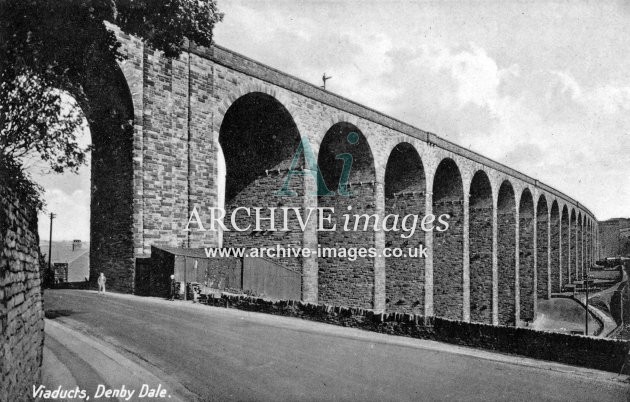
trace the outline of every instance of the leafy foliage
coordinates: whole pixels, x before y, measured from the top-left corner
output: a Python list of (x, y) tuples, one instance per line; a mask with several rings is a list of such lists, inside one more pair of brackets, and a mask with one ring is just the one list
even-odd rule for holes
[[(224, 17), (218, 11), (214, 0), (0, 0), (0, 162), (7, 166), (17, 164), (29, 154), (37, 154), (57, 172), (77, 169), (85, 160), (85, 149), (81, 149), (75, 135), (82, 122), (79, 104), (86, 104), (84, 84), (93, 65), (104, 71), (116, 68), (116, 60), (121, 60), (120, 44), (105, 22), (117, 25), (122, 31), (140, 37), (150, 46), (164, 52), (167, 57), (178, 57), (187, 38), (202, 46), (211, 46), (213, 27)], [(63, 100), (61, 90), (70, 92), (77, 102), (69, 107)]]
[(50, 164), (51, 168), (57, 172), (62, 172), (67, 168), (75, 170), (84, 162), (85, 156), (84, 150), (79, 147), (76, 138), (76, 132), (82, 126), (83, 118), (78, 107), (72, 103), (63, 103), (60, 92), (46, 87), (36, 75), (20, 75), (9, 82), (0, 82), (0, 125), (2, 129), (0, 133), (0, 147), (3, 157), (14, 161), (18, 161), (34, 153)]
[(21, 201), (28, 207), (36, 209), (40, 209), (44, 206), (41, 200), (42, 187), (32, 181), (32, 179), (19, 162), (4, 157), (0, 157), (0, 185), (10, 188), (19, 196)]

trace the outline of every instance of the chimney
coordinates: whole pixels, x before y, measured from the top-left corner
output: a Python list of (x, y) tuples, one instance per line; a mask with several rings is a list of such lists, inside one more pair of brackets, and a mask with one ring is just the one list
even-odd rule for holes
[(72, 251), (75, 251), (81, 249), (81, 244), (82, 246), (81, 240), (73, 240), (72, 249)]

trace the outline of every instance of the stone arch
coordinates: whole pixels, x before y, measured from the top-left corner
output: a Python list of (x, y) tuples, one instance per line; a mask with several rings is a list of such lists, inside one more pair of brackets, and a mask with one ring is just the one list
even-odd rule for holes
[(516, 303), (515, 281), (516, 247), (516, 204), (515, 193), (512, 185), (508, 180), (504, 180), (499, 188), (497, 206), (497, 223), (498, 229), (497, 233), (498, 245), (497, 255), (498, 265), (498, 303), (499, 323), (503, 325), (515, 325)]
[(536, 211), (536, 226), (537, 240), (536, 244), (537, 262), (537, 298), (542, 299), (548, 299), (550, 296), (549, 282), (550, 284), (549, 243), (549, 213), (547, 200), (544, 194), (539, 195)]
[(560, 217), (559, 208), (557, 200), (554, 200), (550, 212), (550, 222), (551, 228), (550, 232), (551, 258), (551, 293), (559, 293), (561, 288), (560, 277), (561, 268), (560, 265), (561, 239), (560, 234)]
[[(260, 217), (264, 219), (272, 218), (272, 212), (268, 208), (278, 208), (273, 217), (278, 221), (281, 214), (279, 207), (290, 207), (301, 208), (304, 203), (304, 177), (295, 175), (288, 178), (290, 168), (299, 169), (304, 166), (304, 157), (300, 157), (296, 166), (292, 166), (294, 156), (299, 146), (301, 138), (297, 127), (289, 111), (275, 98), (265, 92), (249, 92), (233, 101), (223, 116), (219, 134), (219, 143), (223, 151), (226, 169), (225, 186), (225, 207), (227, 220), (237, 208), (251, 208), (249, 216), (244, 210), (238, 211), (235, 221), (238, 227), (246, 230), (241, 231), (235, 230), (226, 231), (223, 236), (223, 246), (228, 247), (269, 247), (293, 245), (301, 246), (303, 238), (297, 219), (288, 218), (288, 231), (282, 231), (282, 225), (277, 223), (274, 231), (268, 219), (262, 223), (257, 229), (254, 208), (261, 208)], [(301, 273), (302, 266), (300, 258), (284, 256), (273, 261), (293, 271)], [(289, 181), (288, 188), (293, 194), (279, 194), (287, 178)]]
[[(399, 222), (397, 226), (400, 227), (400, 222), (406, 215), (418, 214), (421, 220), (424, 215), (426, 180), (423, 164), (417, 150), (410, 144), (405, 141), (396, 145), (392, 150), (386, 163), (384, 184), (385, 188), (385, 216), (392, 214)], [(424, 313), (424, 259), (411, 256), (406, 256), (401, 258), (389, 257), (385, 258), (386, 288), (386, 301), (388, 305), (388, 310), (418, 313)], [(418, 224), (414, 233), (411, 237), (403, 238), (404, 233), (400, 231), (385, 231), (385, 247), (392, 248), (401, 248), (406, 254), (408, 248), (415, 247), (419, 244), (425, 244), (425, 233)], [(393, 225), (392, 221), (388, 221), (388, 227)]]
[[(370, 248), (375, 246), (374, 217), (377, 211), (376, 201), (377, 187), (373, 154), (365, 135), (356, 125), (345, 122), (334, 124), (326, 133), (319, 148), (318, 164), (327, 188), (335, 194), (318, 196), (318, 208), (334, 208), (329, 227), (336, 224), (336, 231), (317, 231), (318, 242), (322, 249), (327, 248), (339, 251), (341, 247), (348, 249)], [(352, 262), (347, 257), (323, 255), (318, 258), (319, 280), (319, 302), (340, 304), (353, 307), (374, 308), (375, 258), (371, 256), (358, 257)], [(343, 186), (344, 167), (350, 168), (347, 185)], [(368, 219), (357, 219), (361, 215), (373, 216)], [(346, 215), (348, 219), (348, 230), (344, 230), (346, 222)], [(320, 184), (320, 195), (325, 191)]]
[(141, 125), (135, 118), (132, 95), (127, 81), (119, 65), (113, 62), (108, 65), (100, 65), (89, 70), (89, 74), (82, 86), (87, 100), (80, 105), (88, 121), (92, 142), (91, 163), (90, 247), (90, 281), (95, 282), (100, 272), (104, 273), (108, 280), (108, 287), (115, 290), (131, 293), (135, 288), (135, 252), (138, 217), (134, 212), (136, 197), (134, 186), (134, 136), (138, 135), (134, 130), (134, 124)]
[(299, 109), (295, 107), (290, 97), (282, 91), (261, 83), (254, 83), (240, 86), (235, 89), (226, 95), (216, 109), (216, 115), (214, 120), (217, 122), (217, 127), (221, 128), (226, 114), (231, 107), (238, 99), (250, 94), (262, 94), (267, 95), (272, 98), (282, 106), (291, 117), (298, 130), (302, 127)]
[(534, 243), (534, 217), (535, 213), (532, 192), (526, 187), (521, 194), (519, 205), (519, 277), (520, 299), (520, 319), (526, 321), (533, 321), (534, 317), (535, 293), (535, 271), (534, 256), (535, 250)]
[(473, 176), (470, 187), (469, 210), (469, 252), (470, 286), (470, 317), (472, 322), (492, 323), (493, 277), (492, 261), (493, 245), (493, 202), (491, 182), (487, 174), (482, 170), (478, 170)]
[(445, 226), (438, 224), (433, 233), (433, 267), (434, 289), (434, 310), (436, 316), (454, 319), (462, 319), (463, 315), (463, 222), (464, 218), (463, 201), (463, 186), (460, 171), (455, 161), (449, 158), (445, 158), (439, 164), (434, 175), (433, 186), (433, 213), (438, 220), (442, 215), (448, 215), (447, 220), (449, 224), (448, 230), (442, 231), (437, 230)]
[[(311, 144), (316, 157), (318, 157), (319, 150), (324, 139), (331, 127), (340, 126), (353, 126), (361, 129), (361, 131), (364, 135), (367, 142), (371, 149), (373, 148), (369, 137), (367, 131), (366, 133), (367, 128), (363, 121), (358, 117), (352, 114), (341, 112), (340, 112), (322, 117), (322, 129), (312, 132), (312, 137), (310, 137)], [(373, 155), (375, 170), (377, 168), (375, 155)]]
[(562, 251), (561, 262), (561, 271), (560, 275), (561, 281), (560, 291), (562, 291), (564, 286), (569, 283), (568, 268), (570, 252), (570, 240), (571, 240), (569, 212), (567, 205), (565, 204), (562, 209), (561, 220)]

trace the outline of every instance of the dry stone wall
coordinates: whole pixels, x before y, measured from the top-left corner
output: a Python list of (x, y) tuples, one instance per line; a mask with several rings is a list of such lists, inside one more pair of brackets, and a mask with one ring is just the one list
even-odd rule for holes
[(370, 310), (288, 300), (275, 301), (237, 295), (224, 295), (218, 296), (211, 296), (204, 302), (211, 306), (231, 308), (299, 318), (394, 335), (433, 340), (474, 347), (568, 364), (581, 366), (618, 373), (623, 370), (628, 373), (628, 354), (630, 350), (630, 342), (608, 339), (539, 331), (526, 328), (519, 328), (466, 322), (436, 317), (429, 318), (407, 313), (376, 313)]
[(39, 267), (39, 240), (37, 232), (37, 218), (36, 211), (27, 207), (7, 188), (0, 184), (0, 352), (0, 401), (15, 401), (27, 399), (32, 392), (32, 385), (40, 382), (44, 334), (44, 318)]

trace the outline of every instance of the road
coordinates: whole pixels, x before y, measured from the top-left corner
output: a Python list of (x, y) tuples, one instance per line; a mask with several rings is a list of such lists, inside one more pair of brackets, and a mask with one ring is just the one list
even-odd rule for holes
[[(115, 377), (103, 378), (103, 373), (88, 374), (104, 364), (89, 353), (71, 352), (72, 344), (61, 345), (66, 337), (58, 332), (65, 329), (84, 336), (105, 352), (109, 347), (109, 363), (123, 365), (124, 359), (146, 371), (154, 379), (162, 379), (173, 396), (185, 400), (509, 400), (569, 400), (628, 401), (630, 397), (628, 380), (612, 374), (549, 363), (540, 362), (427, 341), (390, 336), (296, 319), (156, 299), (114, 294), (99, 295), (94, 292), (73, 290), (46, 290), (45, 307), (50, 318), (47, 333), (58, 331), (46, 341), (49, 359), (57, 357), (74, 376), (77, 384), (91, 389), (104, 381), (113, 387), (117, 386)], [(119, 372), (119, 369), (111, 368), (104, 373)], [(128, 367), (129, 372), (137, 373), (138, 369)]]

